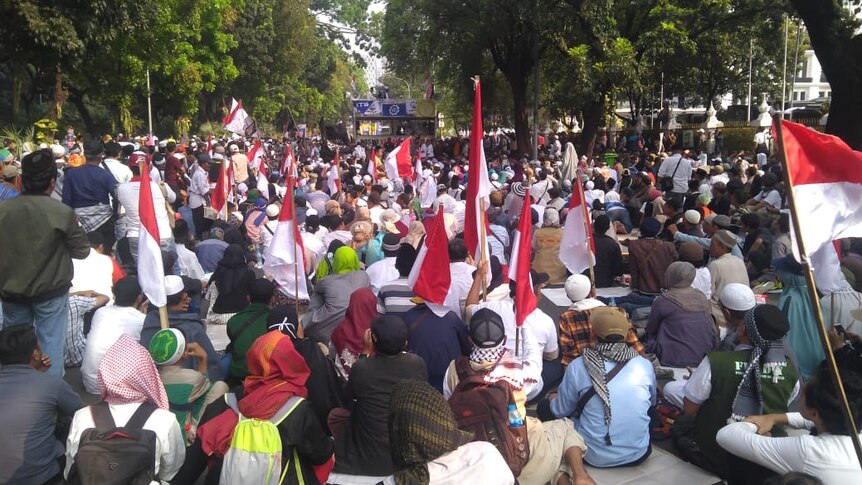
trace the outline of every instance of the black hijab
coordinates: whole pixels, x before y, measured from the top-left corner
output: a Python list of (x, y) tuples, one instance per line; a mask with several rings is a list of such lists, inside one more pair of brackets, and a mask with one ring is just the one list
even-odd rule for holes
[(248, 303), (248, 286), (254, 278), (254, 272), (248, 268), (243, 247), (237, 244), (230, 244), (225, 250), (223, 258), (219, 263), (211, 278), (211, 282), (216, 285), (219, 294), (213, 305), (213, 310), (218, 313), (233, 313), (241, 311)]

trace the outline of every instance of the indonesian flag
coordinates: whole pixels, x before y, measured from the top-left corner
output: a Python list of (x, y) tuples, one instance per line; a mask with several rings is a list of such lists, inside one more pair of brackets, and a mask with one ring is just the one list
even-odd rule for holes
[(488, 170), (483, 147), (483, 129), (481, 105), (481, 86), (477, 79), (475, 88), (473, 118), (470, 138), (469, 157), (469, 170), (468, 177), (466, 207), (464, 223), (464, 240), (468, 251), (477, 262), (481, 258), (482, 252), (480, 234), (482, 230), (488, 235), (488, 229), (483, 212), (483, 200), (485, 209), (489, 206), (489, 196), (493, 189), (488, 174)]
[(228, 180), (228, 169), (227, 167), (230, 163), (229, 159), (224, 159), (220, 165), (219, 175), (214, 189), (211, 195), (211, 203), (212, 207), (219, 215), (219, 219), (227, 220), (227, 205), (229, 189), (231, 185)]
[(367, 172), (372, 178), (373, 184), (377, 184), (378, 180), (377, 167), (379, 162), (379, 158), (377, 156), (376, 151), (372, 150), (372, 156), (368, 160)]
[(332, 197), (341, 191), (341, 183), (339, 175), (340, 157), (338, 150), (336, 150), (335, 158), (333, 160), (329, 168), (327, 175), (327, 186)]
[(446, 299), (451, 283), (451, 275), (449, 266), (448, 245), (448, 238), (444, 223), (442, 204), (420, 249), (415, 262), (408, 277), (408, 284), (415, 294), (427, 302), (443, 305)]
[(576, 171), (572, 184), (573, 190), (569, 204), (563, 234), (561, 239), (559, 256), (561, 261), (572, 274), (580, 274), (591, 266), (590, 258), (595, 262), (595, 253), (594, 240), (589, 215), (584, 198), (583, 185)]
[(414, 185), (418, 184), (422, 173), (422, 164), (421, 157), (418, 153), (415, 161), (414, 168), (413, 181)]
[(213, 152), (212, 135), (210, 134), (207, 141), (206, 151), (211, 158), (213, 154)]
[[(840, 284), (830, 273), (840, 273), (834, 254), (833, 241), (838, 239), (862, 236), (862, 213), (859, 209), (862, 198), (862, 152), (854, 151), (838, 137), (817, 132), (802, 125), (782, 120), (781, 130), (788, 174), (795, 201), (795, 213), (803, 230), (801, 235), (795, 235), (794, 241), (800, 238), (811, 261), (819, 289), (826, 292), (834, 291), (838, 288), (829, 288)], [(794, 245), (794, 253), (799, 254), (798, 246)]]
[(241, 103), (232, 98), (232, 102), (229, 115), (223, 120), (223, 129), (239, 135), (244, 135), (246, 130), (245, 129), (246, 121), (249, 117), (247, 112), (243, 108)]
[(261, 163), (263, 156), (263, 151), (261, 142), (258, 138), (254, 144), (247, 154), (247, 157), (249, 161), (249, 167), (253, 169), (258, 169)]
[(384, 163), (386, 173), (389, 179), (393, 181), (406, 177), (412, 177), (413, 171), (410, 152), (411, 150), (411, 138), (408, 137), (396, 148), (386, 156)]
[[(154, 208), (154, 204), (152, 192), (152, 183), (147, 176), (141, 177), (139, 196), (139, 214), (140, 222), (138, 248), (137, 269), (139, 283), (144, 293), (153, 306), (162, 307), (166, 305), (166, 292), (164, 284), (164, 272), (160, 242), (160, 236)], [(141, 166), (141, 173), (149, 173), (149, 167), (144, 160)]]
[(515, 264), (510, 264), (508, 278), (516, 283), (515, 300), (515, 314), (517, 326), (522, 326), (525, 320), (537, 307), (537, 301), (533, 288), (530, 271), (531, 259), (532, 226), (531, 219), (531, 198), (528, 193), (525, 198), (517, 228), (514, 234), (512, 246), (512, 258)]
[(285, 295), (300, 300), (309, 300), (309, 295), (305, 270), (304, 249), (301, 236), (294, 217), (293, 194), (293, 180), (288, 177), (287, 190), (271, 242), (265, 253), (264, 271), (273, 277)]

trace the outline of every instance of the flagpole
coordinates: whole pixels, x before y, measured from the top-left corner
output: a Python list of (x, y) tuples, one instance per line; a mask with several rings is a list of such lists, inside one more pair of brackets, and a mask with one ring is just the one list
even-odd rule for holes
[(794, 233), (794, 238), (799, 251), (809, 296), (811, 300), (822, 346), (825, 353), (830, 373), (841, 400), (842, 410), (851, 429), (850, 436), (861, 468), (862, 466), (862, 449), (855, 421), (838, 370), (827, 328), (826, 328), (811, 266), (801, 235), (802, 231), (797, 212), (792, 180), (786, 157), (782, 126), (783, 113), (772, 115), (777, 135), (778, 150), (777, 154), (782, 168), (788, 201)]
[(579, 196), (580, 198), (580, 208), (584, 213), (584, 222), (585, 240), (588, 253), (588, 258), (590, 278), (593, 285), (595, 285), (594, 264), (593, 258), (594, 259), (591, 241), (590, 240), (590, 223), (589, 212), (586, 205), (585, 198), (584, 187), (579, 175), (578, 178), (575, 182), (580, 184)]
[(152, 116), (151, 99), (150, 78), (149, 71), (147, 68), (146, 72), (147, 92), (148, 121), (149, 134), (151, 140), (153, 133), (152, 124)]
[[(488, 259), (486, 245), (487, 245), (485, 229), (486, 228), (485, 221), (485, 202), (483, 198), (480, 198), (480, 215), (479, 220), (481, 228), (479, 232), (480, 240), (480, 260), (488, 261), (489, 269), (490, 272), (490, 263)], [(481, 278), (482, 300), (487, 302), (487, 282), (485, 277)], [(517, 333), (516, 335), (516, 342), (517, 340)]]
[(161, 329), (165, 329), (169, 328), (168, 311), (167, 306), (158, 307), (159, 311), (160, 323)]
[[(294, 297), (295, 310), (298, 320), (299, 318), (299, 291), (298, 287), (299, 273), (299, 265), (300, 261), (296, 261), (294, 265), (295, 294)], [(294, 234), (298, 234), (299, 232), (296, 227), (297, 222), (296, 215), (296, 207), (294, 202), (293, 204), (294, 191), (292, 187), (289, 192), (291, 207), (291, 219), (294, 226), (296, 228)], [(301, 255), (303, 268), (305, 267), (304, 252)], [(295, 241), (295, 244), (299, 244), (299, 241)], [(293, 248), (294, 254), (296, 254), (296, 250)], [(300, 324), (297, 321), (297, 326)]]

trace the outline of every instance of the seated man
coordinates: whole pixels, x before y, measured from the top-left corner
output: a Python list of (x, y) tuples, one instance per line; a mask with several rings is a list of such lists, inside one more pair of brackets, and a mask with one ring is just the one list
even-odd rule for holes
[[(745, 313), (744, 324), (738, 328), (739, 344), (734, 351), (709, 352), (684, 386), (684, 414), (673, 425), (672, 432), (674, 443), (684, 459), (725, 479), (747, 475), (753, 480), (746, 483), (762, 483), (766, 477), (764, 469), (742, 459), (729, 456), (716, 442), (716, 433), (730, 421), (739, 421), (749, 416), (785, 412), (800, 390), (795, 367), (786, 355), (782, 340), (789, 330), (789, 323), (781, 311), (773, 305), (760, 305)], [(785, 436), (783, 430), (773, 429), (773, 436)]]
[[(229, 390), (224, 381), (212, 382), (208, 377), (207, 355), (197, 343), (186, 340), (183, 333), (174, 328), (167, 330), (171, 335), (161, 332), (151, 341), (148, 349), (156, 364), (169, 401), (171, 410), (177, 418), (187, 447), (194, 442), (198, 426), (207, 406), (219, 399)], [(196, 358), (198, 362), (196, 370), (184, 368), (185, 361), (190, 358)]]
[(229, 348), (231, 355), (231, 362), (229, 372), (229, 379), (231, 386), (241, 383), (249, 373), (246, 358), (247, 352), (258, 338), (267, 332), (267, 317), (275, 290), (274, 283), (264, 278), (257, 278), (249, 285), (249, 305), (244, 309), (229, 319), (227, 323), (227, 335), (230, 340)]
[[(517, 364), (513, 355), (505, 346), (506, 335), (502, 319), (490, 309), (480, 309), (472, 317), (469, 324), (469, 340), (471, 349), (468, 357), (460, 357), (449, 364), (444, 382), (444, 397), (449, 399), (456, 390), (461, 379), (469, 376), (482, 375), (486, 383), (504, 382), (510, 388), (520, 414), (525, 417), (525, 396), (523, 388), (522, 368)], [(566, 483), (570, 475), (577, 479), (590, 479), (582, 460), (586, 445), (569, 420), (565, 418), (544, 423), (532, 417), (526, 417), (530, 457), (517, 478), (520, 484), (545, 484), (560, 475), (561, 463), (565, 466)]]
[(443, 383), (446, 370), (452, 360), (467, 354), (469, 350), (469, 345), (467, 339), (467, 329), (459, 317), (450, 308), (440, 305), (430, 305), (421, 304), (401, 316), (408, 329), (408, 351), (421, 357), (424, 361), (428, 371), (429, 383), (439, 391), (443, 391)]
[[(560, 348), (562, 359), (562, 364), (566, 366), (581, 355), (585, 348), (594, 348), (598, 342), (590, 321), (590, 315), (596, 308), (606, 308), (605, 304), (595, 298), (595, 290), (588, 277), (579, 274), (570, 276), (565, 283), (565, 289), (567, 296), (573, 303), (569, 308), (561, 314), (559, 323), (560, 339)], [(624, 341), (633, 349), (643, 356), (644, 348), (638, 338), (634, 327), (630, 325)]]
[(537, 410), (539, 417), (545, 420), (555, 418), (572, 417), (575, 427), (588, 446), (584, 459), (587, 464), (597, 467), (633, 466), (641, 463), (651, 454), (649, 409), (656, 402), (656, 381), (652, 364), (624, 341), (632, 325), (621, 312), (608, 308), (595, 308), (590, 317), (590, 323), (598, 341), (595, 348), (584, 349), (583, 354), (568, 366), (557, 396), (553, 399), (540, 401)]
[[(205, 330), (198, 313), (189, 313), (189, 305), (191, 300), (188, 294), (189, 288), (185, 287), (184, 280), (179, 276), (169, 275), (164, 278), (167, 297), (168, 318), (171, 327), (180, 330), (188, 340), (197, 342), (207, 354), (209, 373), (210, 379), (214, 381), (223, 379), (222, 371), (219, 366), (219, 356), (216, 352), (210, 339)], [(159, 313), (157, 308), (150, 308), (143, 325), (139, 341), (144, 345), (148, 346), (150, 341), (157, 331), (161, 329)], [(197, 367), (197, 358), (190, 358), (186, 363), (186, 367), (193, 369)]]
[(371, 285), (371, 289), (376, 295), (386, 285), (391, 283), (398, 279), (400, 275), (396, 265), (396, 258), (400, 245), (400, 235), (389, 233), (384, 236), (382, 240), (381, 247), (383, 259), (369, 265), (366, 269)]
[(55, 429), (60, 415), (69, 418), (81, 407), (80, 398), (65, 381), (58, 377), (44, 372), (52, 365), (51, 359), (42, 353), (34, 328), (30, 325), (18, 325), (0, 331), (0, 409), (0, 427), (3, 431), (3, 445), (0, 449), (0, 484), (63, 484), (61, 469), (57, 459), (64, 455), (63, 442), (66, 436), (58, 436)]
[(135, 276), (127, 276), (116, 283), (113, 288), (114, 296), (114, 303), (99, 309), (94, 314), (89, 334), (87, 335), (81, 371), (84, 387), (88, 393), (99, 394), (97, 383), (97, 375), (99, 364), (106, 351), (111, 347), (122, 334), (126, 334), (139, 341), (145, 317), (148, 303)]
[(91, 290), (83, 290), (69, 294), (68, 309), (65, 334), (64, 367), (79, 367), (82, 363), (86, 345), (85, 315), (106, 305), (109, 301), (109, 297)]
[(662, 225), (657, 219), (649, 217), (644, 219), (640, 227), (639, 239), (628, 240), (629, 252), (629, 266), (631, 274), (631, 294), (620, 298), (615, 298), (617, 305), (625, 309), (630, 316), (638, 308), (650, 306), (657, 295), (661, 294), (664, 284), (664, 275), (669, 265), (679, 258), (674, 243), (656, 238)]
[(396, 258), (395, 266), (399, 273), (400, 278), (382, 287), (378, 294), (378, 309), (388, 314), (400, 314), (411, 310), (416, 305), (411, 301), (415, 296), (411, 286), (408, 284), (407, 279), (417, 256), (417, 251), (410, 243), (403, 243), (399, 249)]
[(372, 320), (370, 332), (366, 332), (365, 343), (366, 351), (363, 355), (373, 353), (371, 357), (361, 358), (352, 366), (350, 378), (345, 389), (345, 401), (354, 401), (351, 413), (341, 409), (333, 410), (329, 417), (330, 428), (335, 438), (335, 450), (336, 462), (334, 471), (340, 474), (382, 477), (392, 474), (394, 470), (388, 437), (388, 422), (390, 397), (395, 385), (406, 378), (427, 381), (427, 371), (424, 361), (414, 354), (406, 353), (408, 329), (400, 317), (384, 315)]

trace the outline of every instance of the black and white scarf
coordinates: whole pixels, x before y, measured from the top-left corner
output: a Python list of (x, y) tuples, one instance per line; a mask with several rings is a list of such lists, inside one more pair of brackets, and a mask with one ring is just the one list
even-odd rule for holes
[(618, 363), (627, 362), (639, 354), (634, 350), (625, 342), (609, 343), (603, 343), (601, 342), (597, 344), (595, 349), (589, 348), (583, 350), (584, 362), (597, 396), (601, 399), (605, 412), (605, 422), (608, 427), (608, 433), (606, 437), (606, 442), (610, 445), (610, 439), (609, 432), (611, 420), (611, 412), (609, 391), (607, 379), (607, 373), (605, 369), (605, 361), (610, 361)]
[(772, 375), (773, 382), (777, 383), (782, 377), (783, 369), (787, 364), (785, 356), (784, 343), (780, 340), (766, 340), (761, 337), (755, 322), (754, 308), (746, 312), (744, 322), (746, 333), (753, 346), (748, 365), (745, 370), (732, 405), (732, 413), (727, 423), (737, 422), (749, 416), (762, 414), (763, 408), (763, 400), (761, 382), (761, 374)]

